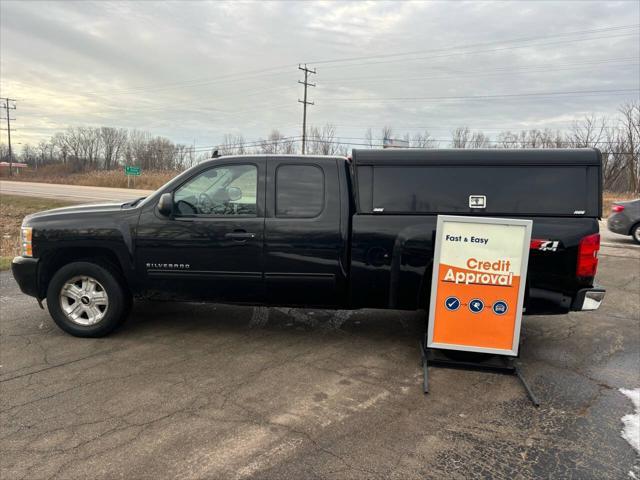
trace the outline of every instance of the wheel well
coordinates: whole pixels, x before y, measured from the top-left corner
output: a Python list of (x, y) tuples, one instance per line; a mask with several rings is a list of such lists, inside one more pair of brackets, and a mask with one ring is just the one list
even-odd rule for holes
[(118, 258), (114, 252), (106, 248), (76, 248), (74, 247), (57, 250), (51, 255), (44, 258), (39, 269), (39, 294), (40, 298), (45, 298), (49, 282), (55, 273), (65, 265), (78, 261), (84, 261), (97, 264), (105, 267), (119, 274), (124, 284), (128, 287), (125, 276)]
[(629, 232), (628, 234), (631, 235), (633, 234), (633, 229), (640, 225), (640, 222), (636, 222), (630, 227)]

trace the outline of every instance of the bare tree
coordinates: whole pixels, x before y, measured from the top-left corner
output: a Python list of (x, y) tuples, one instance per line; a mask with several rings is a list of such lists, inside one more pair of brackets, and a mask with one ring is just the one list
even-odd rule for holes
[(468, 127), (457, 127), (452, 133), (452, 137), (451, 144), (452, 148), (469, 148), (469, 144), (471, 137), (471, 133)]
[(439, 144), (435, 139), (433, 139), (429, 132), (425, 130), (425, 132), (416, 134), (411, 138), (410, 142), (410, 146), (416, 148), (437, 148)]
[(187, 168), (188, 146), (183, 144), (176, 144), (174, 148), (174, 158), (173, 162), (174, 166), (177, 170), (181, 170)]
[(48, 161), (51, 155), (51, 151), (53, 150), (53, 145), (48, 142), (43, 140), (39, 142), (38, 147), (38, 153), (35, 158), (34, 166), (37, 170), (38, 164), (45, 165)]
[(491, 147), (491, 142), (490, 138), (481, 131), (478, 131), (473, 133), (471, 137), (470, 142), (469, 148), (487, 148)]
[(74, 169), (78, 169), (82, 167), (82, 140), (79, 128), (70, 127), (66, 131), (57, 133), (54, 138), (54, 144), (56, 144), (61, 151), (66, 153), (65, 158), (65, 164), (66, 162), (67, 154), (73, 165)]
[(323, 155), (336, 155), (339, 149), (338, 143), (336, 139), (336, 129), (334, 125), (330, 124), (326, 124), (320, 129), (317, 127), (310, 128), (309, 143), (310, 148), (308, 153)]
[(153, 137), (148, 143), (148, 161), (146, 168), (152, 169), (167, 170), (174, 168), (174, 146), (172, 142), (166, 138), (162, 137)]
[(508, 130), (499, 133), (497, 137), (497, 141), (496, 146), (500, 148), (516, 148), (520, 147), (519, 134)]
[(261, 140), (260, 145), (260, 152), (266, 154), (272, 154), (281, 153), (280, 150), (281, 145), (285, 137), (277, 129), (273, 129), (266, 140)]
[(368, 148), (369, 148), (373, 149), (375, 144), (373, 134), (371, 127), (370, 129), (369, 127), (365, 133), (365, 143), (367, 144)]
[(585, 117), (581, 122), (574, 122), (571, 132), (568, 136), (567, 143), (574, 148), (597, 147), (602, 141), (606, 132), (606, 118), (604, 117), (599, 118), (593, 115)]
[(194, 165), (195, 165), (196, 161), (196, 156), (195, 147), (192, 145), (187, 147), (187, 152), (186, 159), (187, 165), (186, 163), (185, 168), (189, 168)]
[(393, 137), (393, 128), (390, 126), (384, 126), (381, 132), (383, 141), (386, 139), (392, 139)]
[(137, 130), (133, 130), (130, 134), (125, 155), (126, 163), (129, 165), (138, 165), (144, 168), (148, 168), (150, 161), (150, 153), (148, 147), (149, 139), (150, 135), (148, 133)]
[[(37, 152), (28, 144), (24, 144), (22, 150), (22, 161), (27, 164), (35, 166), (37, 161)], [(0, 154), (0, 158), (4, 160), (4, 155)], [(0, 145), (0, 149), (5, 146), (4, 145)]]
[(635, 102), (622, 105), (619, 110), (622, 116), (621, 122), (622, 136), (625, 141), (619, 145), (620, 152), (625, 152), (625, 159), (626, 175), (628, 179), (628, 190), (637, 194), (640, 190), (640, 102)]
[(64, 134), (60, 133), (56, 133), (52, 139), (51, 138), (51, 143), (57, 148), (61, 156), (62, 163), (65, 165), (67, 164), (67, 159), (69, 154), (70, 148), (68, 143), (64, 137)]
[(489, 148), (491, 145), (491, 139), (481, 131), (472, 132), (468, 127), (459, 127), (452, 131), (452, 138), (451, 142), (452, 148)]
[(128, 138), (128, 132), (123, 129), (119, 129), (108, 127), (101, 127), (99, 133), (103, 150), (103, 155), (104, 159), (103, 166), (105, 170), (109, 170), (119, 161), (121, 153), (125, 146)]
[(628, 189), (628, 181), (625, 175), (628, 166), (627, 161), (627, 154), (624, 150), (626, 145), (624, 132), (617, 128), (608, 128), (606, 138), (606, 149), (602, 151), (602, 168), (603, 186), (605, 190), (612, 190), (617, 191)]
[(0, 161), (7, 162), (9, 161), (9, 154), (8, 145), (4, 144), (0, 144)]
[(280, 149), (282, 154), (294, 154), (298, 153), (295, 140), (291, 138), (287, 138), (282, 140)]

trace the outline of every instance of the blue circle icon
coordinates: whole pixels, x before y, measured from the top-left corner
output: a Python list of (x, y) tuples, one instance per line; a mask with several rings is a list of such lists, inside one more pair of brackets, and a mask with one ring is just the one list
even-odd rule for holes
[(456, 309), (457, 311), (460, 306), (460, 301), (457, 297), (451, 296), (446, 298), (445, 303), (445, 308), (450, 311), (455, 311)]
[(508, 309), (508, 304), (504, 301), (500, 300), (495, 302), (494, 303), (492, 307), (493, 311), (496, 315), (502, 315), (506, 313)]
[(484, 304), (482, 300), (478, 299), (472, 299), (469, 303), (468, 305), (469, 309), (472, 313), (480, 313), (484, 308)]

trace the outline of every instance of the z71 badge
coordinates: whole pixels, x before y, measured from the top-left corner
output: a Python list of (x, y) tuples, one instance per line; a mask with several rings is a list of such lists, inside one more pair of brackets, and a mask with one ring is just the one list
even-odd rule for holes
[(556, 252), (558, 248), (560, 243), (559, 241), (548, 240), (532, 239), (530, 243), (530, 250), (546, 251)]

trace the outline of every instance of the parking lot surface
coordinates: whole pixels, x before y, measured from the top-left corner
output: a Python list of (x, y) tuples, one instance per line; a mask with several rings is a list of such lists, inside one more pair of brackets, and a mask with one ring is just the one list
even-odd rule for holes
[(617, 389), (640, 388), (640, 249), (621, 240), (620, 246), (603, 248), (598, 279), (609, 290), (600, 311), (547, 317), (524, 317), (521, 368), (542, 403), (536, 410), (515, 377), (460, 370), (430, 369), (431, 394), (422, 395), (418, 342), (425, 317), (420, 313), (379, 311), (337, 312), (192, 304), (138, 303), (125, 327), (106, 339), (78, 339), (62, 333), (33, 299), (22, 295), (8, 272), (1, 273), (0, 370), (0, 466), (2, 479), (77, 478), (183, 478), (306, 478), (498, 478), (640, 478), (638, 455), (621, 436), (622, 417), (635, 411), (631, 401)]

